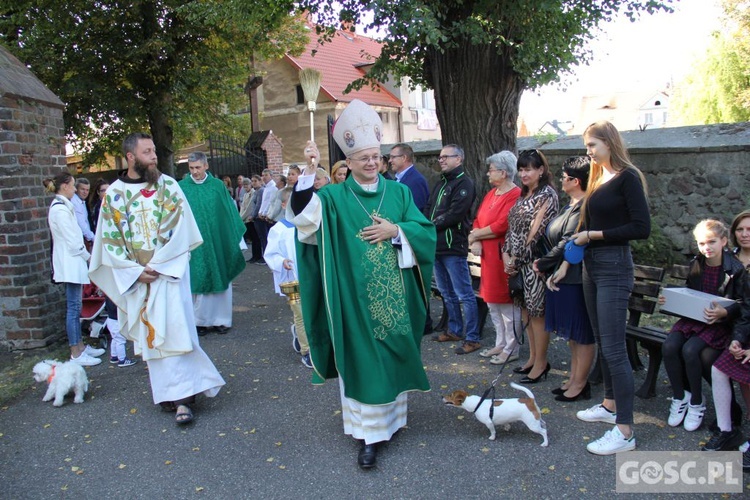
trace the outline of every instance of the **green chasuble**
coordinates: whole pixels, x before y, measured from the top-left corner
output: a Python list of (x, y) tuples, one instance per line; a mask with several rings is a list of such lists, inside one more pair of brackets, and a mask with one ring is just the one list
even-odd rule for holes
[(197, 183), (189, 176), (179, 182), (194, 215), (204, 241), (203, 245), (192, 251), (190, 265), (191, 290), (193, 294), (208, 294), (225, 292), (232, 281), (244, 270), (246, 263), (239, 245), (246, 229), (239, 216), (236, 206), (230, 197), (224, 183), (207, 172), (207, 177), (203, 183)]
[[(342, 377), (347, 397), (369, 406), (393, 403), (399, 394), (412, 390), (429, 391), (429, 384), (422, 363), (420, 349), (424, 326), (435, 252), (436, 237), (435, 228), (416, 207), (409, 188), (380, 176), (376, 192), (366, 192), (350, 177), (343, 184), (329, 185), (317, 192), (322, 208), (322, 220), (316, 235), (318, 245), (297, 243), (298, 264), (302, 309), (314, 367), (313, 383), (322, 383), (324, 378)], [(399, 226), (413, 249), (418, 265), (405, 270), (399, 267), (396, 247), (389, 240), (374, 245), (360, 238), (360, 230), (373, 223), (369, 215), (375, 213)]]

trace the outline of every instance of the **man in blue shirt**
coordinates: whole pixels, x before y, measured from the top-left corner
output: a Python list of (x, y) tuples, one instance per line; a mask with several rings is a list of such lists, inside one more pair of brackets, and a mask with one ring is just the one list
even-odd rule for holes
[(391, 150), (389, 162), (395, 175), (395, 180), (406, 185), (411, 190), (415, 204), (421, 212), (429, 199), (429, 191), (427, 182), (424, 176), (418, 171), (414, 165), (414, 153), (412, 148), (408, 144), (396, 144)]

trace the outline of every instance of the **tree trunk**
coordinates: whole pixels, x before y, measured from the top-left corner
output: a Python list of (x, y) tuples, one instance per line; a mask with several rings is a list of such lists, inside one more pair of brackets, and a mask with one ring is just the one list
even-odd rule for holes
[(496, 47), (473, 45), (467, 42), (458, 47), (446, 50), (442, 53), (432, 49), (425, 58), (425, 77), (434, 90), (437, 114), (441, 128), (443, 144), (456, 144), (465, 150), (464, 169), (474, 181), (480, 201), (489, 189), (486, 176), (485, 158), (504, 149), (516, 153), (517, 121), (521, 96), (525, 86), (525, 80), (511, 69), (508, 54), (499, 53)]
[(168, 121), (166, 113), (165, 114), (159, 106), (150, 108), (148, 115), (150, 130), (156, 149), (159, 170), (164, 173), (173, 177), (175, 176), (173, 143), (173, 130)]

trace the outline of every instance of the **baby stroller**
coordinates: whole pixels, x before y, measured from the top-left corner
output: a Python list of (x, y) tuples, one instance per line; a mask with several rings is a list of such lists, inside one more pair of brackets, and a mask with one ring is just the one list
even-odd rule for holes
[(83, 294), (81, 314), (81, 319), (82, 329), (88, 331), (90, 337), (99, 339), (100, 347), (104, 349), (108, 348), (111, 337), (109, 331), (106, 326), (106, 320), (108, 316), (105, 310), (106, 306), (106, 296), (101, 292), (97, 286), (92, 283), (83, 286)]

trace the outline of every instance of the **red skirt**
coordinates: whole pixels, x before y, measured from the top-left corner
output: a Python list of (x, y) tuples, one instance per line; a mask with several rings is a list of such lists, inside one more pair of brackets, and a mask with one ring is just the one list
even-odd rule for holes
[(735, 359), (733, 355), (730, 354), (728, 350), (724, 350), (715, 362), (713, 366), (725, 374), (731, 379), (746, 384), (750, 384), (750, 362), (744, 364), (739, 360)]

